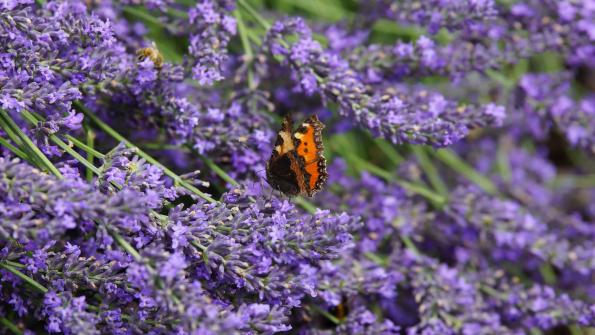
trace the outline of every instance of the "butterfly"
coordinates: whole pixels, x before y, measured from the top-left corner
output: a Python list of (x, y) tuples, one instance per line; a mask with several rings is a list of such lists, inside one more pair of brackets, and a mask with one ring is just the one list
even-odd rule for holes
[(275, 189), (289, 196), (304, 195), (311, 197), (325, 185), (328, 175), (326, 169), (326, 160), (323, 155), (322, 130), (324, 126), (315, 115), (310, 116), (294, 133), (291, 116), (287, 115), (283, 119), (282, 127), (278, 134), (272, 154), (266, 165), (266, 175), (268, 183)]

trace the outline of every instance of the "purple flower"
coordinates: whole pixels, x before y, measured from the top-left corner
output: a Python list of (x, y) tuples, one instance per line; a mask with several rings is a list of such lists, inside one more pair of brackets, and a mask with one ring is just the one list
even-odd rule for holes
[(42, 244), (59, 236), (69, 229), (78, 228), (79, 230), (86, 221), (96, 220), (125, 227), (134, 227), (147, 220), (149, 207), (153, 206), (151, 197), (142, 195), (138, 192), (128, 190), (109, 196), (100, 193), (91, 186), (79, 180), (59, 180), (32, 168), (26, 164), (0, 158), (0, 172), (2, 176), (0, 184), (3, 218), (1, 231), (5, 239), (11, 238), (24, 243), (32, 242)]
[[(291, 306), (298, 304), (306, 292), (311, 292), (311, 284), (304, 280), (303, 276), (309, 277), (308, 271), (299, 271), (299, 266), (337, 257), (351, 241), (350, 232), (358, 223), (356, 219), (347, 215), (333, 215), (322, 211), (310, 217), (302, 217), (287, 203), (279, 201), (268, 203), (261, 198), (251, 204), (242, 192), (236, 191), (226, 195), (224, 204), (195, 205), (184, 211), (179, 206), (171, 210), (168, 220), (177, 224), (167, 234), (175, 234), (176, 241), (181, 241), (180, 231), (187, 233), (181, 242), (174, 242), (188, 252), (194, 254), (198, 262), (197, 270), (201, 277), (208, 278), (212, 289), (222, 290), (231, 285), (256, 294), (262, 299), (271, 303), (281, 302)], [(181, 231), (180, 225), (187, 227)], [(217, 227), (213, 226), (217, 221)]]
[[(524, 95), (518, 108), (528, 114), (525, 118), (539, 125), (528, 129), (537, 136), (544, 137), (544, 131), (553, 125), (563, 133), (570, 144), (592, 152), (595, 148), (593, 141), (595, 133), (595, 98), (591, 93), (577, 101), (571, 97), (570, 86), (567, 74), (562, 73), (557, 75), (545, 74), (527, 74), (520, 80), (520, 86)], [(518, 120), (524, 116), (519, 115)]]
[(210, 86), (214, 83), (223, 79), (223, 70), (227, 57), (226, 47), (231, 37), (236, 34), (236, 27), (235, 20), (227, 14), (229, 9), (225, 7), (224, 1), (205, 0), (200, 2), (193, 8), (189, 12), (189, 24), (192, 26), (191, 31), (189, 51), (191, 57), (190, 61), (193, 62), (192, 70), (193, 78), (198, 81), (200, 85)]
[[(595, 131), (595, 100), (592, 93), (595, 48), (594, 7), (587, 1), (522, 0), (507, 4), (491, 0), (362, 1), (288, 6), (224, 0), (202, 0), (193, 4), (168, 0), (80, 1), (0, 0), (0, 175), (0, 320), (24, 333), (106, 334), (271, 334), (281, 332), (305, 334), (513, 334), (565, 332), (594, 325), (595, 196), (592, 172)], [(297, 121), (315, 113), (328, 125), (323, 135), (328, 162), (328, 187), (311, 200), (276, 197), (260, 178), (274, 145), (279, 115), (292, 114)], [(43, 119), (30, 126), (23, 111), (34, 112)], [(301, 181), (300, 161), (287, 179)], [(80, 156), (53, 143), (59, 137)], [(204, 201), (189, 184), (212, 195)], [(56, 167), (59, 177), (46, 173)]]
[[(449, 145), (466, 136), (469, 129), (479, 126), (499, 125), (503, 114), (499, 107), (488, 105), (484, 107), (458, 106), (456, 102), (444, 101), (448, 108), (430, 109), (428, 105), (434, 99), (445, 99), (437, 93), (431, 94), (424, 90), (414, 94), (412, 99), (409, 90), (398, 87), (387, 88), (385, 92), (370, 94), (358, 77), (349, 67), (347, 63), (334, 54), (324, 52), (319, 44), (312, 39), (310, 31), (301, 20), (296, 19), (286, 22), (277, 22), (271, 29), (268, 36), (268, 45), (272, 54), (285, 57), (285, 61), (300, 78), (316, 77), (320, 93), (325, 103), (336, 102), (340, 114), (363, 126), (374, 134), (388, 139), (395, 143), (418, 143), (431, 144), (438, 147)], [(290, 34), (299, 34), (298, 42), (288, 45), (284, 40), (285, 36)], [(311, 93), (312, 85), (305, 86), (305, 92)]]

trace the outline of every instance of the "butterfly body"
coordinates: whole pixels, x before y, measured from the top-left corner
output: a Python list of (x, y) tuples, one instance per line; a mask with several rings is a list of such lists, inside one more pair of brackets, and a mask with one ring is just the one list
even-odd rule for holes
[(285, 117), (281, 129), (278, 134), (274, 149), (266, 167), (267, 180), (272, 187), (289, 196), (303, 195), (312, 196), (323, 187), (327, 179), (326, 160), (323, 155), (322, 130), (324, 126), (315, 115), (311, 115), (294, 133), (290, 116)]

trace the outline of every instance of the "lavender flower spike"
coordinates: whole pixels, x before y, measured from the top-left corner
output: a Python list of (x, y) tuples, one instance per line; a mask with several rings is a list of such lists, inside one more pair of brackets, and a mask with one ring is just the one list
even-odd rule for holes
[[(337, 104), (339, 113), (372, 132), (376, 136), (381, 136), (395, 143), (430, 144), (437, 147), (447, 146), (465, 137), (471, 128), (500, 125), (504, 116), (504, 108), (493, 104), (478, 107), (461, 105), (446, 99), (439, 93), (430, 93), (425, 90), (410, 91), (400, 87), (392, 87), (384, 92), (370, 93), (357, 74), (350, 69), (347, 63), (338, 56), (324, 51), (318, 42), (314, 41), (310, 30), (301, 19), (293, 19), (286, 21), (280, 21), (274, 24), (267, 37), (268, 47), (273, 55), (282, 56), (285, 64), (289, 65), (298, 78), (302, 89), (308, 94), (319, 93), (327, 104), (333, 102)], [(297, 35), (298, 41), (288, 45), (287, 36)]]

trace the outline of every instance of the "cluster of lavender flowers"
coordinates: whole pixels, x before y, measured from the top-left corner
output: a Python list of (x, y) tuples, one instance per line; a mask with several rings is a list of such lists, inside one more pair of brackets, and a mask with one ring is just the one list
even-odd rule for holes
[[(523, 334), (589, 334), (595, 326), (595, 7), (589, 1), (519, 0), (512, 3), (489, 0), (262, 1), (200, 0), (52, 1), (0, 0), (0, 333), (19, 334)], [(323, 134), (329, 177), (326, 187), (312, 199), (290, 198), (270, 188), (263, 174), (283, 116), (290, 113), (296, 123), (314, 113), (327, 125)]]

